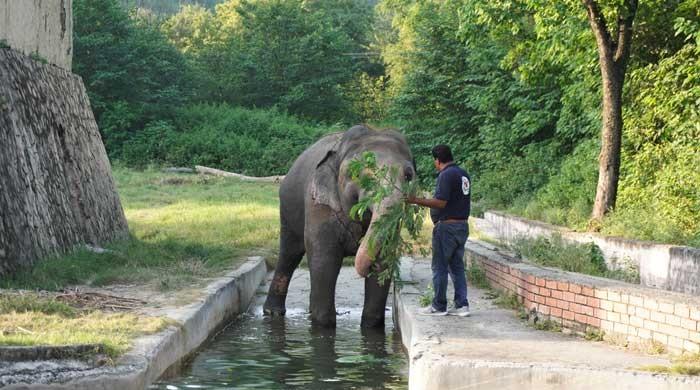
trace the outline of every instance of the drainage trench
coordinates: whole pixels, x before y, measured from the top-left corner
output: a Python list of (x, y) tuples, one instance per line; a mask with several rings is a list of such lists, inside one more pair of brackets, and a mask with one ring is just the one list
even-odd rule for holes
[[(287, 300), (287, 313), (285, 317), (272, 318), (261, 315), (268, 284), (260, 287), (248, 311), (236, 319), (205, 345), (189, 363), (180, 370), (179, 376), (162, 379), (149, 388), (154, 389), (240, 389), (251, 388), (280, 389), (295, 388), (320, 389), (407, 389), (408, 363), (399, 334), (395, 332), (390, 308), (387, 308), (385, 329), (362, 330), (360, 324), (363, 300), (364, 280), (357, 277), (352, 267), (345, 267), (341, 270), (336, 290), (337, 328), (329, 329), (312, 327), (308, 315), (309, 275), (306, 269), (297, 270), (291, 283)], [(393, 302), (390, 296), (387, 305)]]

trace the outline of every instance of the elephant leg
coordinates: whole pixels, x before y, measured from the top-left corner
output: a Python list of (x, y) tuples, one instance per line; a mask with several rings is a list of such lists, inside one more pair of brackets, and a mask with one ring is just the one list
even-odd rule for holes
[(317, 326), (326, 327), (335, 327), (336, 321), (335, 294), (337, 278), (342, 264), (342, 259), (343, 251), (332, 243), (323, 240), (319, 240), (310, 249), (308, 255), (311, 282), (310, 303), (309, 307), (311, 314), (312, 323)]
[(280, 251), (278, 260), (273, 278), (269, 288), (268, 295), (263, 310), (266, 315), (281, 316), (285, 314), (286, 310), (285, 303), (290, 281), (295, 270), (298, 266), (305, 252), (304, 244), (304, 240), (297, 235), (292, 233), (289, 229), (282, 227), (280, 234)]
[(383, 284), (380, 284), (377, 279), (376, 275), (369, 275), (365, 280), (365, 291), (363, 312), (361, 322), (361, 327), (366, 328), (371, 328), (384, 327), (385, 321), (385, 312), (387, 299), (391, 281), (387, 281)]

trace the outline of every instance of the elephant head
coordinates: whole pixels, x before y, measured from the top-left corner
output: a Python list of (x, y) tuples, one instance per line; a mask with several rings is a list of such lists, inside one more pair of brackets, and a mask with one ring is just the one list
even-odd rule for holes
[[(353, 205), (366, 196), (363, 190), (351, 180), (348, 168), (351, 161), (368, 151), (375, 154), (379, 166), (393, 166), (397, 175), (395, 182), (399, 185), (416, 177), (415, 163), (404, 135), (392, 130), (375, 131), (364, 126), (355, 126), (343, 134), (318, 165), (312, 188), (315, 201), (326, 204), (337, 213), (341, 213), (346, 219)], [(356, 244), (364, 232), (355, 255), (355, 269), (360, 276), (367, 278), (380, 247), (376, 246), (370, 250), (369, 240), (376, 222), (390, 207), (403, 200), (403, 194), (398, 189), (378, 205), (373, 205), (365, 214), (361, 222), (362, 232), (354, 238)]]

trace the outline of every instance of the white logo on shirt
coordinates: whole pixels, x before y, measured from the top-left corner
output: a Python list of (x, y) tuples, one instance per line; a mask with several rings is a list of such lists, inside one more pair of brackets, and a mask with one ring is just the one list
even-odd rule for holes
[(464, 195), (469, 195), (470, 191), (470, 183), (468, 178), (464, 176), (462, 176), (462, 191)]

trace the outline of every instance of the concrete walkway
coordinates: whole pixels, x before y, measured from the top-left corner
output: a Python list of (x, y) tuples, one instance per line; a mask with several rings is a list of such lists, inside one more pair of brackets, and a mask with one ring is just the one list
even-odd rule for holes
[[(669, 365), (668, 358), (634, 353), (603, 342), (593, 342), (560, 333), (536, 330), (517, 318), (514, 311), (496, 307), (486, 291), (469, 287), (469, 297), (472, 313), (470, 318), (452, 317), (431, 317), (417, 315), (419, 297), (425, 291), (431, 279), (430, 261), (426, 259), (416, 260), (405, 258), (402, 264), (402, 279), (412, 282), (395, 295), (394, 319), (401, 332), (403, 342), (409, 352), (410, 364), (410, 389), (658, 389), (700, 389), (700, 379), (695, 377), (658, 375), (634, 369), (649, 365)], [(452, 295), (452, 290), (448, 290), (448, 300)]]

